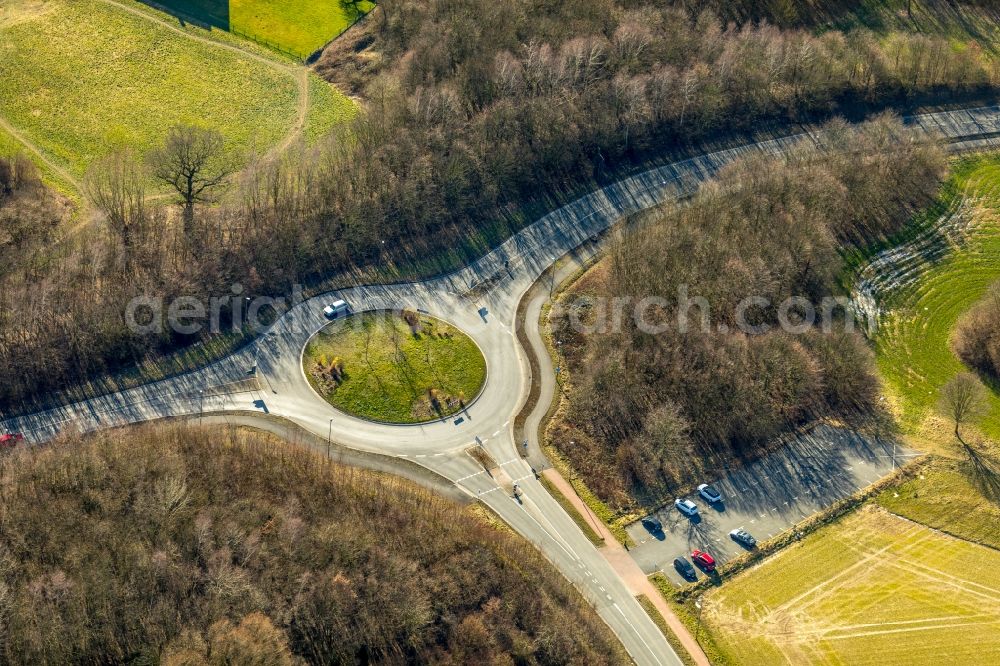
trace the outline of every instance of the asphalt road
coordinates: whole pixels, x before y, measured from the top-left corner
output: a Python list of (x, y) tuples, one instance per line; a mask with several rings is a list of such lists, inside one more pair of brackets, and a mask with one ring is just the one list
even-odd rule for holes
[[(88, 431), (163, 418), (248, 410), (284, 418), (320, 437), (331, 435), (340, 444), (359, 451), (406, 458), (450, 480), (470, 496), (482, 500), (527, 539), (537, 545), (596, 608), (638, 664), (680, 664), (678, 657), (617, 575), (558, 504), (535, 482), (530, 465), (517, 455), (510, 422), (528, 394), (530, 370), (512, 330), (517, 304), (530, 285), (557, 259), (575, 251), (621, 218), (688, 194), (732, 160), (751, 153), (781, 154), (803, 139), (822, 143), (822, 135), (809, 134), (771, 140), (703, 155), (631, 176), (587, 195), (543, 217), (467, 267), (445, 277), (417, 283), (358, 287), (311, 299), (290, 310), (253, 345), (196, 372), (36, 414), (0, 421), (0, 431), (22, 432), (30, 442), (44, 442), (64, 430)], [(385, 426), (358, 420), (337, 411), (312, 391), (301, 369), (301, 355), (307, 341), (326, 324), (321, 309), (338, 297), (347, 300), (356, 311), (409, 307), (420, 309), (460, 326), (479, 344), (487, 360), (488, 380), (482, 395), (459, 417), (436, 423), (412, 426)], [(931, 114), (910, 120), (914, 126), (940, 133), (962, 149), (1000, 145), (1000, 107)], [(501, 465), (498, 473), (489, 476), (465, 451), (478, 440)], [(255, 392), (228, 390), (243, 385), (256, 364), (260, 389)], [(523, 504), (509, 496), (510, 484), (516, 481), (525, 489)], [(540, 379), (552, 389), (552, 376), (546, 371)]]
[(759, 461), (733, 471), (719, 479), (693, 480), (693, 485), (710, 482), (722, 495), (724, 501), (712, 507), (696, 493), (686, 496), (698, 505), (699, 516), (693, 519), (685, 516), (671, 504), (652, 514), (662, 522), (662, 532), (651, 532), (638, 521), (626, 528), (637, 544), (630, 552), (645, 573), (663, 571), (672, 582), (679, 586), (685, 582), (673, 567), (674, 557), (683, 556), (689, 560), (693, 549), (707, 551), (721, 564), (747, 551), (730, 537), (729, 532), (740, 527), (762, 541), (778, 535), (809, 516), (869, 486), (917, 454), (887, 441), (864, 437), (849, 431), (821, 425), (809, 433), (798, 437)]

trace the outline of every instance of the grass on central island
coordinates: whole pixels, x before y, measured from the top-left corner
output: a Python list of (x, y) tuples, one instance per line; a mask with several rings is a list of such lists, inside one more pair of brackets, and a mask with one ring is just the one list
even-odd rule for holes
[(314, 389), (338, 409), (353, 415), (376, 421), (394, 423), (420, 423), (456, 413), (478, 395), (486, 380), (486, 362), (478, 347), (468, 336), (449, 324), (425, 315), (406, 311), (364, 313), (332, 324), (314, 338), (306, 348), (304, 359), (306, 373)]

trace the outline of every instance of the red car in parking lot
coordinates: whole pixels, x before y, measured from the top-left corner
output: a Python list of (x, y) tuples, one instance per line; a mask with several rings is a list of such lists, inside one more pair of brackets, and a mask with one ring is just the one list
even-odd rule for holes
[(691, 556), (693, 561), (700, 566), (707, 572), (711, 572), (715, 570), (716, 566), (716, 560), (707, 552), (699, 550), (694, 550)]
[(24, 440), (23, 435), (15, 433), (16, 434), (8, 434), (0, 435), (0, 449), (7, 449), (15, 447), (20, 442)]

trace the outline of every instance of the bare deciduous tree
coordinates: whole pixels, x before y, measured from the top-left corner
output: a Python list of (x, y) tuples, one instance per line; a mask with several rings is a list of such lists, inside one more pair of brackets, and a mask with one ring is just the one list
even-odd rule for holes
[(951, 419), (955, 426), (954, 433), (961, 443), (965, 445), (960, 433), (960, 427), (983, 414), (986, 407), (985, 389), (977, 377), (971, 373), (963, 372), (952, 379), (941, 389), (939, 406), (942, 412)]
[(193, 230), (195, 204), (212, 202), (214, 191), (226, 181), (235, 168), (225, 152), (224, 138), (218, 131), (189, 125), (176, 125), (169, 130), (163, 146), (151, 153), (149, 158), (155, 177), (171, 187), (179, 194), (184, 210), (184, 225), (186, 234)]
[(133, 249), (144, 232), (148, 219), (145, 203), (145, 176), (134, 153), (128, 150), (114, 152), (97, 161), (91, 165), (84, 180), (85, 193), (90, 200), (105, 216), (112, 234), (121, 242), (126, 262), (131, 261)]

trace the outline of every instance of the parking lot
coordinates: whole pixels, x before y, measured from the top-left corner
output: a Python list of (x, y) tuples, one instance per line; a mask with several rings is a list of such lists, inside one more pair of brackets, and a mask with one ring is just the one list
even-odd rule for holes
[(692, 486), (707, 481), (722, 493), (723, 501), (713, 507), (696, 494), (687, 496), (698, 505), (699, 516), (692, 518), (685, 517), (671, 504), (652, 514), (663, 524), (662, 532), (652, 532), (637, 521), (626, 528), (637, 545), (631, 549), (632, 556), (646, 574), (662, 570), (673, 583), (679, 585), (684, 582), (672, 565), (674, 557), (683, 556), (689, 560), (692, 549), (706, 550), (721, 564), (744, 552), (744, 548), (730, 538), (729, 531), (739, 528), (749, 531), (759, 542), (774, 537), (809, 516), (873, 483), (913, 457), (914, 453), (888, 441), (865, 438), (851, 431), (822, 425), (759, 461), (728, 474), (720, 479), (692, 479)]

